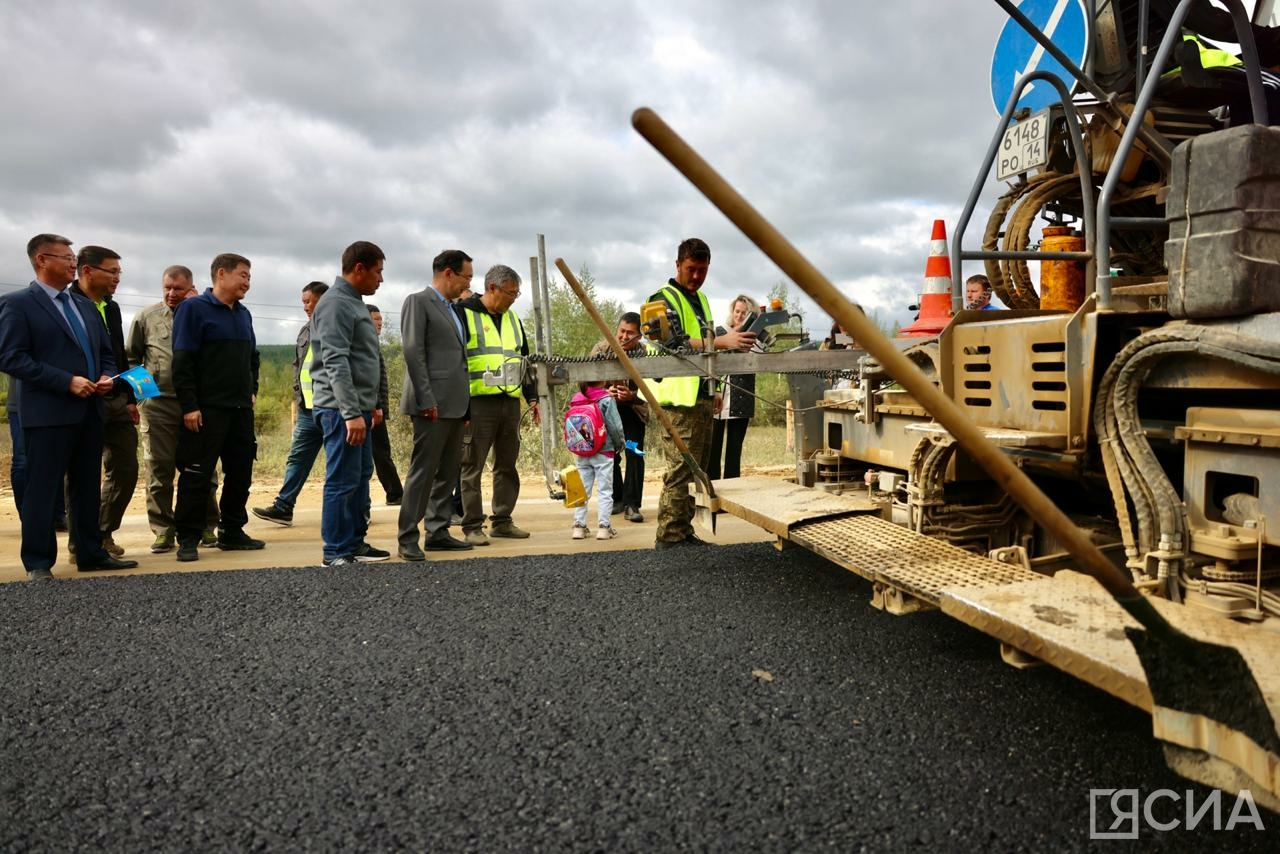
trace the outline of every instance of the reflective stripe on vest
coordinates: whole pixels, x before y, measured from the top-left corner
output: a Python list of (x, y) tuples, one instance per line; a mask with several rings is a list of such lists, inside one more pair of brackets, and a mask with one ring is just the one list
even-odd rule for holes
[(311, 373), (311, 367), (313, 355), (312, 347), (309, 343), (300, 368), (299, 381), (304, 407), (309, 410), (313, 408), (313, 383)]
[(516, 396), (522, 388), (519, 384), (512, 386), (498, 386), (486, 385), (483, 378), (486, 371), (495, 374), (500, 374), (505, 363), (521, 359), (525, 339), (523, 329), (518, 317), (509, 312), (504, 315), (506, 320), (500, 333), (491, 316), (487, 312), (466, 308), (465, 313), (468, 336), (466, 350), (471, 396), (506, 394)]
[[(704, 382), (704, 378), (696, 376), (688, 377), (669, 377), (661, 380), (654, 392), (659, 403), (668, 406), (693, 407), (696, 403), (700, 385)], [(701, 336), (700, 322), (689, 300), (687, 292), (680, 288), (668, 284), (659, 292), (668, 296), (667, 300), (675, 309), (683, 332), (692, 336)], [(696, 294), (701, 304), (705, 317), (710, 318), (711, 314), (709, 304), (705, 296), (699, 290)]]

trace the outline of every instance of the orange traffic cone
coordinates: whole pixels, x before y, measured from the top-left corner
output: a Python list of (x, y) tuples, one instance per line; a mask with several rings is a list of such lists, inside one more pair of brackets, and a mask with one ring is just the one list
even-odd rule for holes
[(926, 265), (924, 285), (920, 298), (918, 317), (913, 324), (900, 330), (897, 337), (925, 337), (937, 335), (944, 329), (952, 316), (951, 269), (946, 246), (946, 233), (944, 221), (939, 219), (933, 223), (930, 253)]

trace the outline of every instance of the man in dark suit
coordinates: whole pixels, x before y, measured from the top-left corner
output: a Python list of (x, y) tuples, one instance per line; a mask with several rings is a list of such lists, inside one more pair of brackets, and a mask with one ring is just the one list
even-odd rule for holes
[[(138, 481), (138, 424), (140, 417), (134, 394), (127, 383), (118, 383), (114, 391), (106, 396), (103, 450), (102, 504), (98, 520), (103, 537), (103, 548), (114, 556), (122, 556), (125, 550), (114, 542), (114, 534), (121, 526), (126, 509), (133, 496)], [(107, 327), (117, 374), (131, 368), (126, 352), (120, 307), (113, 299), (122, 271), (120, 255), (107, 247), (83, 246), (78, 253), (78, 280), (69, 287), (92, 302)]]
[(451, 304), (472, 281), (472, 259), (460, 250), (446, 250), (434, 258), (432, 285), (409, 296), (402, 307), (401, 328), (406, 371), (400, 410), (411, 417), (414, 430), (413, 446), (399, 517), (399, 556), (406, 561), (425, 561), (425, 556), (419, 546), (418, 524), (424, 521), (426, 550), (469, 550), (473, 546), (450, 535), (448, 529), (452, 508), (451, 495), (459, 475), (463, 430), (469, 403), (469, 382), (466, 362), (464, 329)]
[(138, 562), (117, 559), (102, 549), (102, 537), (98, 525), (104, 410), (102, 398), (114, 389), (115, 364), (105, 326), (93, 304), (67, 290), (76, 275), (76, 258), (66, 237), (41, 233), (30, 240), (26, 249), (36, 275), (27, 290), (9, 296), (0, 310), (0, 370), (22, 380), (20, 403), (26, 452), (31, 470), (23, 500), (21, 557), (29, 579), (50, 578), (57, 554), (54, 520), (57, 492), (62, 489), (65, 474), (70, 500), (69, 509), (75, 521), (76, 562), (80, 571), (131, 568)]

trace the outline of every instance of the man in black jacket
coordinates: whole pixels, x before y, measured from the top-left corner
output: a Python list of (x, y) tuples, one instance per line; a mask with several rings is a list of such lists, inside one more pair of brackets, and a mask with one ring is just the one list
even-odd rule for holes
[[(138, 433), (139, 411), (130, 386), (122, 380), (117, 380), (112, 391), (105, 398), (105, 420), (103, 438), (103, 471), (100, 514), (97, 521), (101, 531), (103, 549), (118, 558), (125, 550), (115, 543), (113, 535), (119, 528), (138, 481)], [(95, 304), (108, 332), (117, 374), (129, 370), (120, 309), (113, 299), (122, 275), (121, 255), (108, 248), (90, 245), (81, 248), (77, 258), (78, 280), (70, 286)]]

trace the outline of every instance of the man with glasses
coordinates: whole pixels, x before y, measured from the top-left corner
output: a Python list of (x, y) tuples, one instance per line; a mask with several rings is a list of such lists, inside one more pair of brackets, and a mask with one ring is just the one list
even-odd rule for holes
[(0, 370), (21, 380), (20, 402), (25, 446), (31, 469), (21, 509), (21, 558), (29, 580), (48, 579), (58, 554), (54, 522), (56, 498), (66, 478), (77, 546), (76, 563), (81, 571), (136, 567), (137, 561), (119, 559), (103, 551), (98, 527), (104, 410), (102, 398), (113, 390), (116, 368), (106, 327), (92, 303), (67, 289), (76, 276), (77, 259), (67, 238), (53, 234), (38, 234), (27, 243), (27, 253), (36, 276), (27, 289), (7, 297), (0, 312)]
[[(534, 384), (521, 382), (522, 358), (530, 353), (520, 318), (510, 310), (520, 293), (521, 278), (511, 267), (496, 264), (486, 272), (484, 294), (458, 304), (467, 334), (466, 351), (471, 400), (471, 418), (463, 437), (462, 468), (463, 529), (467, 544), (488, 546), (489, 540), (482, 527), (485, 521), (480, 479), (491, 449), (493, 453), (493, 492), (489, 536), (522, 539), (530, 534), (512, 523), (512, 515), (521, 485), (516, 467), (520, 446), (521, 392), (528, 403), (535, 425), (540, 419)], [(486, 384), (484, 374), (500, 375), (513, 369), (516, 374), (496, 385)]]
[[(127, 383), (118, 382), (113, 390), (104, 397), (105, 419), (103, 438), (103, 477), (101, 485), (102, 504), (97, 522), (102, 534), (102, 548), (118, 558), (125, 550), (114, 542), (114, 532), (119, 529), (138, 481), (138, 434), (139, 410), (131, 388)], [(113, 299), (122, 274), (120, 255), (109, 248), (89, 245), (80, 250), (77, 261), (79, 277), (70, 287), (94, 304), (109, 335), (117, 374), (130, 368), (126, 352), (120, 307)]]

